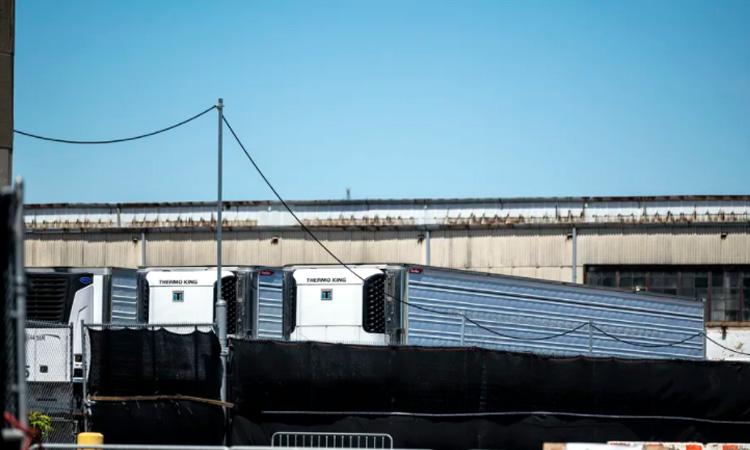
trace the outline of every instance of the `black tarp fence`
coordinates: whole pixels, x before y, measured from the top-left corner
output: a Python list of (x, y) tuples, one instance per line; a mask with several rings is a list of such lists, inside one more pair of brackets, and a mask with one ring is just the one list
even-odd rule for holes
[(186, 400), (161, 400), (159, 401), (139, 401), (95, 402), (91, 408), (90, 428), (105, 435), (105, 443), (116, 444), (173, 445), (222, 445), (226, 427), (225, 415), (222, 407), (204, 403)]
[(538, 449), (543, 441), (684, 440), (723, 442), (746, 440), (750, 432), (750, 365), (745, 363), (649, 360), (621, 360), (606, 358), (554, 358), (473, 348), (385, 347), (328, 344), (232, 340), (230, 399), (235, 403), (231, 444), (266, 444), (272, 432), (281, 430), (391, 433), (398, 447), (445, 448), (495, 448)]
[[(202, 400), (216, 400), (220, 398), (221, 376), (220, 345), (214, 332), (195, 331), (189, 334), (177, 334), (164, 329), (105, 329), (88, 329), (90, 352), (87, 391), (94, 400), (91, 408), (90, 429), (104, 434), (107, 443), (122, 444), (222, 445), (226, 424), (224, 409), (220, 406)], [(159, 396), (150, 400), (138, 397)], [(193, 400), (182, 397), (199, 397)]]
[(107, 396), (176, 395), (192, 396), (218, 400), (220, 394), (221, 376), (220, 345), (215, 333), (197, 331), (187, 334), (174, 333), (164, 329), (102, 329), (88, 328), (88, 341), (90, 348), (87, 388), (88, 394)]

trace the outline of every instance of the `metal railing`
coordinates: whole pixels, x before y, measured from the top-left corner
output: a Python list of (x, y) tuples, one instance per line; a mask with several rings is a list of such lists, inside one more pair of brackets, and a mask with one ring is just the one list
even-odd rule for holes
[(316, 432), (277, 432), (272, 435), (271, 442), (272, 447), (320, 448), (345, 448), (368, 449), (393, 449), (393, 439), (391, 435), (383, 433), (338, 433)]
[[(190, 445), (157, 445), (109, 444), (98, 445), (94, 444), (56, 444), (38, 444), (31, 446), (29, 450), (42, 450), (46, 449), (53, 450), (150, 450), (272, 450), (302, 448), (291, 446), (286, 447), (272, 446), (212, 446)], [(363, 447), (338, 447), (336, 448), (355, 450)], [(427, 449), (407, 449), (410, 450), (429, 450)], [(406, 449), (390, 449), (393, 450), (408, 450)]]

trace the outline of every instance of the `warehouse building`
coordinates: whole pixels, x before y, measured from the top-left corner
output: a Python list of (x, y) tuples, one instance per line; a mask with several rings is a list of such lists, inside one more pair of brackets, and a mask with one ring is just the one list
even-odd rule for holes
[[(671, 196), (663, 197), (573, 197), (551, 198), (358, 200), (303, 201), (289, 202), (301, 220), (337, 255), (346, 262), (378, 262), (411, 263), (483, 271), (656, 292), (705, 299), (709, 320), (720, 322), (750, 321), (750, 196)], [(205, 202), (176, 203), (74, 204), (37, 204), (26, 206), (26, 265), (32, 267), (57, 266), (128, 266), (215, 265), (216, 203)], [(278, 265), (334, 262), (296, 223), (280, 203), (264, 201), (225, 202), (223, 214), (224, 237), (223, 260), (226, 265)]]

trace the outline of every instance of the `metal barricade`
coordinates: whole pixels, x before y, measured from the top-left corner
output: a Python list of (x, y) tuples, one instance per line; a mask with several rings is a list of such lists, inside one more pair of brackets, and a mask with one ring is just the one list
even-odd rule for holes
[(383, 433), (337, 433), (315, 432), (277, 432), (272, 435), (271, 444), (272, 447), (324, 448), (345, 448), (368, 449), (393, 449), (393, 439), (391, 435)]
[[(277, 450), (285, 448), (301, 448), (292, 446), (287, 447), (271, 446), (232, 446), (228, 447), (224, 446), (162, 445), (142, 445), (120, 444), (105, 444), (101, 445), (91, 444), (54, 444), (48, 444), (31, 446), (29, 450), (134, 450)], [(343, 436), (347, 433), (319, 433), (321, 434)], [(335, 447), (343, 449), (356, 449), (365, 447)], [(351, 435), (357, 436), (356, 432)], [(408, 449), (411, 450), (421, 450), (419, 449)], [(375, 436), (371, 433), (370, 436)]]

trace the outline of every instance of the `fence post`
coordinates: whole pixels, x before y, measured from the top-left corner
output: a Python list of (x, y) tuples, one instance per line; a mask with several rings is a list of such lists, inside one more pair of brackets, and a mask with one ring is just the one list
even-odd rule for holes
[(87, 360), (86, 331), (86, 326), (82, 319), (80, 323), (81, 327), (81, 350), (82, 386), (82, 398), (83, 420), (83, 424), (84, 432), (88, 432), (88, 422), (89, 406), (87, 388)]
[(590, 319), (588, 322), (589, 340), (589, 355), (593, 355), (593, 323)]
[(16, 361), (7, 363), (16, 365), (16, 378), (14, 381), (17, 406), (16, 413), (21, 424), (27, 425), (27, 405), (28, 401), (27, 394), (26, 359), (26, 333), (25, 329), (26, 315), (26, 285), (24, 247), (25, 229), (23, 201), (24, 197), (23, 183), (19, 177), (15, 183), (15, 222), (13, 226), (14, 261), (9, 262), (9, 270), (13, 270), (14, 275), (15, 309), (12, 313), (14, 321), (16, 339), (14, 343)]
[(466, 315), (465, 311), (462, 311), (461, 316), (461, 330), (460, 343), (463, 347), (465, 340), (465, 331), (466, 319)]

